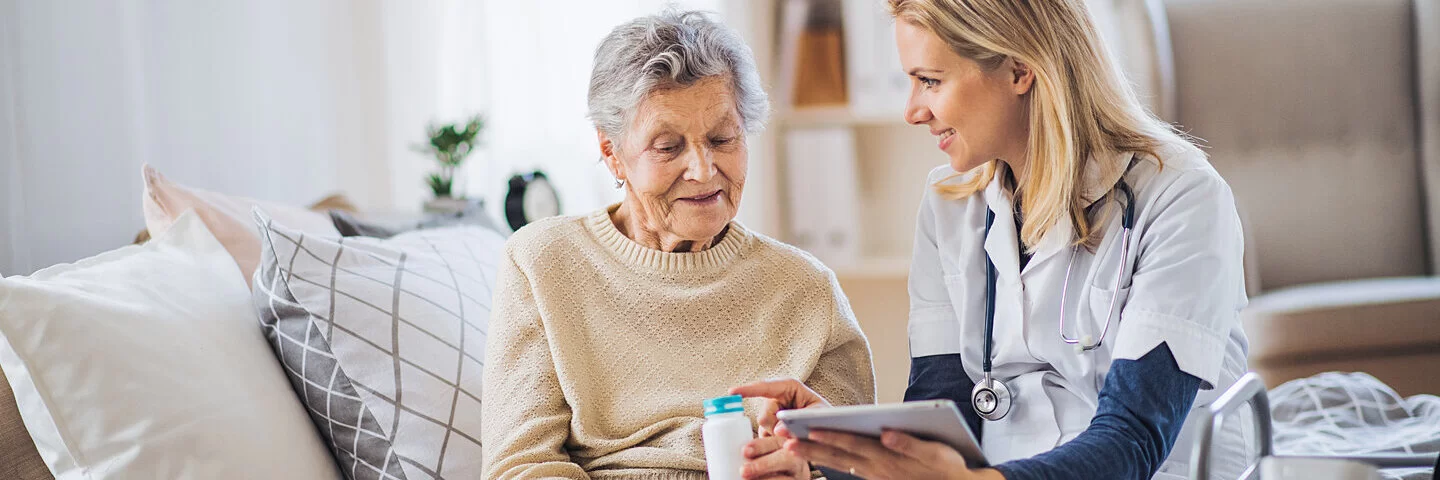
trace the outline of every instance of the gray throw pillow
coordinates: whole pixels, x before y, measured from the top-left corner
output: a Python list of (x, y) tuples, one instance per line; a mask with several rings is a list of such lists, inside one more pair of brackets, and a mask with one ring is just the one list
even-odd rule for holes
[(466, 225), (486, 228), (508, 237), (511, 229), (500, 227), (486, 211), (483, 202), (472, 201), (461, 212), (429, 214), (416, 228), (423, 229)]
[(471, 226), (489, 229), (503, 236), (510, 236), (510, 230), (499, 226), (486, 211), (483, 202), (477, 200), (468, 203), (462, 211), (447, 213), (430, 213), (413, 217), (407, 217), (378, 219), (337, 210), (332, 210), (328, 212), (335, 227), (344, 237), (357, 236), (388, 238), (410, 230), (465, 226)]
[(257, 209), (256, 214), (262, 245), (261, 263), (255, 275), (254, 298), (266, 336), (315, 424), (329, 443), (341, 469), (351, 479), (465, 479), (481, 477), (481, 392), (486, 324), (490, 313), (491, 291), (504, 239), (489, 229), (462, 227), (412, 231), (387, 239), (359, 237), (323, 239), (277, 225)]
[(328, 213), (333, 223), (343, 237), (361, 236), (384, 239), (392, 237), (398, 234), (411, 229), (409, 224), (400, 228), (362, 220), (351, 213), (339, 210), (330, 210)]

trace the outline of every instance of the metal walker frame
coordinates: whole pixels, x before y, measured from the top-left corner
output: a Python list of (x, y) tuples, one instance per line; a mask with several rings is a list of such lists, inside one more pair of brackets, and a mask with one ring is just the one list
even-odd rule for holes
[[(1433, 467), (1437, 461), (1437, 454), (1382, 454), (1342, 456), (1296, 455), (1275, 456), (1273, 449), (1273, 431), (1270, 405), (1264, 383), (1257, 374), (1251, 372), (1243, 376), (1207, 408), (1199, 410), (1203, 422), (1191, 460), (1191, 478), (1197, 480), (1210, 480), (1210, 465), (1212, 445), (1215, 431), (1220, 429), (1225, 418), (1247, 404), (1251, 407), (1255, 429), (1259, 440), (1259, 458), (1346, 460), (1368, 464), (1380, 468)], [(1256, 462), (1246, 470), (1240, 480), (1258, 480), (1260, 463)]]

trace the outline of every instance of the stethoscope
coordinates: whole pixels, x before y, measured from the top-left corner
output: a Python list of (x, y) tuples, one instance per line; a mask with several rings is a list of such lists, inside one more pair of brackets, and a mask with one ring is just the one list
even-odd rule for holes
[[(996, 297), (997, 270), (987, 251), (986, 256), (986, 318), (984, 326), (985, 340), (982, 359), (983, 379), (972, 389), (972, 405), (978, 416), (991, 421), (999, 421), (1008, 414), (1013, 402), (1012, 396), (1006, 384), (993, 378), (992, 373), (993, 328)], [(1076, 346), (1077, 353), (1082, 353), (1099, 347), (1108, 332), (1110, 319), (1113, 315), (1120, 291), (1119, 287), (1126, 271), (1125, 262), (1128, 257), (1130, 240), (1134, 225), (1134, 193), (1122, 177), (1116, 187), (1125, 197), (1124, 213), (1122, 218), (1121, 263), (1115, 282), (1105, 324), (1098, 339), (1085, 335), (1074, 338), (1067, 336), (1065, 307), (1068, 296), (1068, 286), (1074, 262), (1080, 246), (1072, 247), (1071, 257), (1067, 265), (1065, 280), (1062, 286), (1059, 329), (1061, 341)], [(984, 237), (988, 238), (995, 216), (993, 210), (987, 210)]]

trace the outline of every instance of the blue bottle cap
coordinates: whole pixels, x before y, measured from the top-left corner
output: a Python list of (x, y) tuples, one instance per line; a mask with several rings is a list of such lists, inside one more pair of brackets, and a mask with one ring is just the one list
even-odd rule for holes
[(703, 402), (704, 412), (704, 416), (709, 416), (744, 411), (741, 395), (731, 395), (706, 400)]

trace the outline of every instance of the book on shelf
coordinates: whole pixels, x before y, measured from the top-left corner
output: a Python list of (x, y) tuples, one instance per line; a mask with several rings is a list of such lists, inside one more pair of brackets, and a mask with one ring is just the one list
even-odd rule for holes
[(793, 107), (804, 107), (846, 104), (849, 93), (845, 63), (845, 39), (841, 18), (842, 0), (785, 0), (779, 5), (778, 60), (777, 104)]
[(784, 135), (786, 189), (791, 242), (833, 268), (849, 268), (858, 265), (861, 259), (860, 212), (855, 131), (846, 127), (791, 128)]
[(910, 91), (911, 83), (909, 76), (903, 71), (894, 34), (894, 20), (887, 11), (883, 1), (873, 0), (843, 0), (843, 29), (845, 37), (846, 70), (849, 106), (852, 113), (858, 117), (902, 119)]
[(809, 0), (783, 0), (779, 7), (779, 17), (777, 37), (776, 72), (777, 81), (774, 90), (774, 100), (777, 105), (793, 106), (793, 93), (796, 86), (795, 73), (798, 69), (798, 60), (801, 35), (805, 28), (809, 9)]
[(798, 107), (808, 107), (830, 105), (843, 105), (847, 103), (847, 92), (845, 80), (843, 36), (839, 28), (822, 28), (810, 29), (801, 34), (800, 47), (794, 94), (794, 105)]

